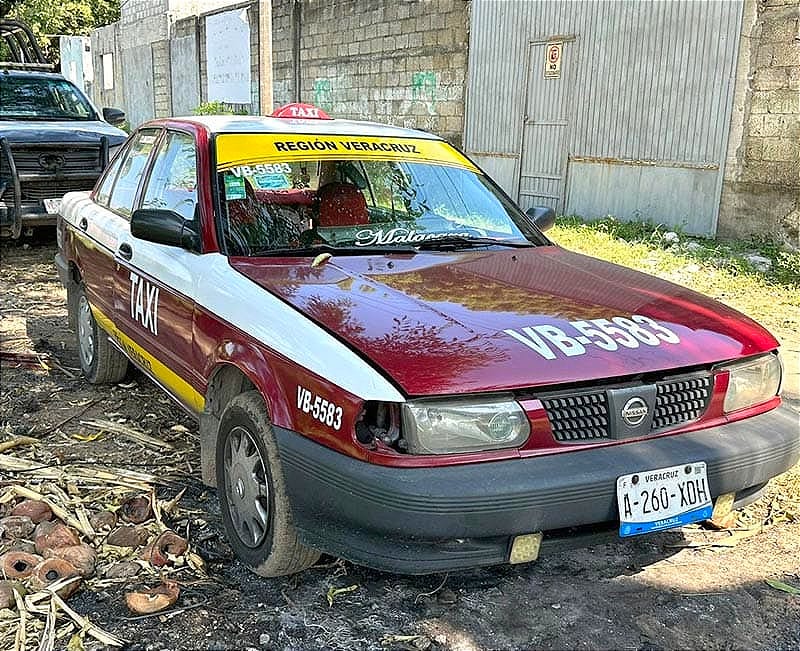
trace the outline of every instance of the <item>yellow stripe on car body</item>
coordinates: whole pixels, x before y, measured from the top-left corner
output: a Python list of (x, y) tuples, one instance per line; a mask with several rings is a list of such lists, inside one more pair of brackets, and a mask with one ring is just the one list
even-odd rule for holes
[(155, 378), (162, 385), (187, 406), (199, 414), (204, 408), (204, 396), (198, 392), (189, 384), (168, 367), (117, 328), (113, 321), (100, 310), (92, 305), (91, 307), (94, 318), (98, 325), (114, 339), (133, 362)]

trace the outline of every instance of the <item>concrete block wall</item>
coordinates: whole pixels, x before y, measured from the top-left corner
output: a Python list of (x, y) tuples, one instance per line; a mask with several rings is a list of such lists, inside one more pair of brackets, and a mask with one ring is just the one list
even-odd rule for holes
[(127, 0), (120, 3), (120, 22), (128, 24), (133, 23), (140, 22), (146, 19), (166, 13), (169, 9), (169, 4), (168, 0)]
[(760, 234), (769, 235), (793, 248), (800, 248), (800, 0), (746, 0), (738, 65), (733, 115), (723, 185), (718, 228), (719, 236), (738, 237)]
[(317, 105), (339, 118), (371, 120), (430, 131), (460, 145), (463, 137), (468, 33), (470, 2), (463, 0), (307, 0), (300, 4), (300, 89), (295, 89), (293, 0), (273, 0), (273, 92), (276, 107), (296, 99)]
[[(124, 108), (124, 91), (122, 61), (119, 45), (119, 23), (115, 23), (96, 29), (91, 34), (91, 44), (94, 74), (94, 80), (90, 88), (90, 95), (92, 100), (98, 108), (107, 107)], [(103, 54), (112, 54), (113, 69), (113, 88), (107, 90), (103, 88)]]
[(172, 88), (170, 62), (170, 40), (161, 40), (151, 44), (153, 73), (154, 113), (154, 117), (167, 117), (172, 115)]

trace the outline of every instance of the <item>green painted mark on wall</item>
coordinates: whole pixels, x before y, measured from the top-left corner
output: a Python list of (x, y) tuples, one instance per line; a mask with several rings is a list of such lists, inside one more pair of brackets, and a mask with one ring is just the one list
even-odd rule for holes
[(420, 72), (415, 72), (412, 77), (412, 100), (425, 103), (430, 113), (434, 115), (437, 98), (437, 80), (436, 73), (431, 71), (422, 71)]
[(313, 86), (314, 100), (314, 105), (324, 110), (329, 111), (333, 109), (332, 88), (330, 80), (325, 78), (316, 78)]

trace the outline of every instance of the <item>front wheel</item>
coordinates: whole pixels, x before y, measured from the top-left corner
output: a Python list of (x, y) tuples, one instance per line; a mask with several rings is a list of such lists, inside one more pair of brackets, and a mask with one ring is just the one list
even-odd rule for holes
[(256, 391), (249, 391), (235, 397), (223, 412), (217, 437), (216, 456), (217, 483), (223, 522), (234, 553), (257, 574), (267, 577), (283, 576), (301, 571), (314, 564), (320, 558), (318, 552), (303, 545), (293, 524), (290, 505), (284, 483), (277, 446), (261, 395)]
[(81, 283), (77, 290), (77, 296), (75, 301), (70, 303), (76, 311), (75, 319), (78, 350), (81, 368), (88, 381), (93, 384), (101, 384), (119, 382), (125, 377), (128, 366), (128, 361), (124, 354), (115, 347), (108, 339), (108, 335), (96, 322), (86, 295), (85, 286)]

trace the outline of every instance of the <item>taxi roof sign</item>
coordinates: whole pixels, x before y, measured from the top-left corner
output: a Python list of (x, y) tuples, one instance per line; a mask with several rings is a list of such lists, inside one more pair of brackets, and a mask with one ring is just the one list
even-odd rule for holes
[(302, 103), (290, 103), (278, 108), (274, 110), (271, 116), (278, 118), (311, 119), (319, 119), (330, 120), (332, 119), (326, 112), (319, 108), (310, 104)]

